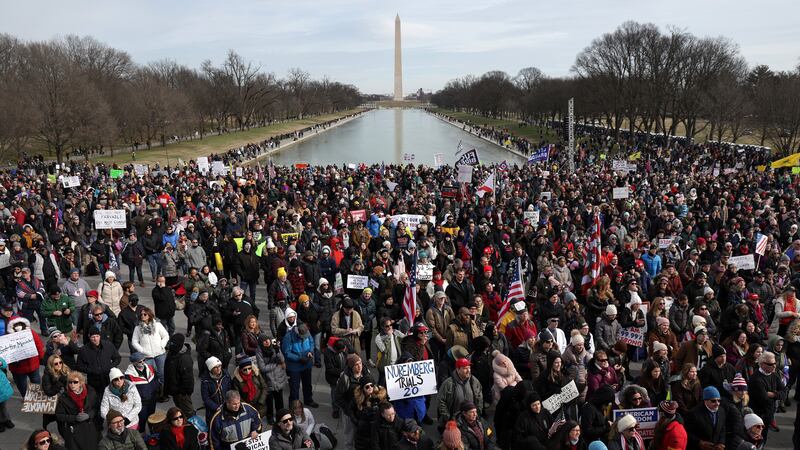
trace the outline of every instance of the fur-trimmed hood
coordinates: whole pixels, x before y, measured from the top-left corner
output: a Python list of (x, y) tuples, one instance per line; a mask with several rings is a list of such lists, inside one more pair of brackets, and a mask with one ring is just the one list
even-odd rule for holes
[[(387, 400), (387, 392), (385, 387), (376, 385), (376, 389), (370, 397), (370, 399), (375, 405)], [(362, 389), (355, 389), (354, 394), (355, 403), (361, 410), (365, 400), (364, 394)]]
[(25, 325), (26, 329), (30, 329), (31, 325), (29, 320), (23, 317), (18, 317), (10, 319), (8, 323), (6, 329), (6, 334), (10, 334), (14, 333), (14, 326), (21, 323)]

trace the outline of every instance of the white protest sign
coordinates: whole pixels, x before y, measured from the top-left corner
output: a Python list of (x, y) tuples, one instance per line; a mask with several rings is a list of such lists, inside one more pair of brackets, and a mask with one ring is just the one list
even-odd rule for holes
[(134, 164), (134, 170), (135, 174), (139, 177), (143, 177), (148, 173), (148, 169), (147, 165), (141, 164)]
[(545, 191), (541, 193), (541, 199), (544, 200), (548, 200), (552, 199), (552, 192), (548, 191)]
[(662, 249), (669, 247), (673, 242), (673, 240), (669, 238), (665, 239), (659, 239), (659, 248)]
[(542, 402), (542, 406), (550, 412), (553, 413), (559, 409), (563, 405), (577, 398), (579, 394), (574, 380), (561, 388), (561, 392), (553, 395)]
[(756, 268), (753, 254), (747, 254), (749, 255), (744, 255), (732, 257), (728, 258), (728, 264), (733, 264), (740, 270), (751, 270)]
[(540, 212), (538, 211), (524, 211), (523, 215), (525, 220), (526, 219), (533, 223), (538, 223), (539, 221)]
[(62, 182), (64, 188), (69, 188), (76, 187), (80, 186), (81, 182), (81, 180), (79, 176), (71, 176), (67, 177), (63, 177)]
[(629, 414), (635, 418), (639, 426), (639, 432), (643, 439), (652, 439), (654, 435), (654, 430), (659, 418), (658, 408), (654, 407), (649, 408), (625, 409), (613, 410), (613, 418), (615, 422), (625, 415)]
[(28, 389), (23, 401), (21, 412), (43, 414), (54, 414), (58, 400), (58, 396), (48, 397), (42, 390), (40, 384), (33, 383), (28, 385)]
[(34, 357), (38, 357), (38, 351), (31, 330), (27, 330), (0, 336), (0, 356), (9, 364), (29, 358)]
[(462, 165), (458, 166), (458, 170), (457, 181), (463, 183), (468, 183), (472, 182), (472, 177), (473, 167), (470, 165)]
[(94, 210), (95, 229), (123, 229), (127, 227), (126, 218), (126, 214), (125, 210)]
[(439, 167), (443, 165), (444, 165), (444, 154), (442, 153), (438, 153), (434, 154), (434, 167)]
[(334, 293), (338, 295), (344, 292), (342, 276), (340, 272), (337, 272), (335, 276), (334, 287)]
[(427, 281), (432, 280), (434, 266), (430, 263), (426, 264), (417, 264), (417, 279), (421, 281)]
[[(415, 231), (420, 223), (425, 219), (423, 215), (405, 214), (400, 214), (391, 216), (392, 221), (395, 226), (401, 221), (403, 221), (405, 225), (409, 227), (411, 231)], [(431, 218), (426, 221), (430, 222), (435, 227), (435, 218)]]
[(642, 347), (644, 342), (644, 328), (631, 327), (629, 328), (620, 328), (618, 336), (618, 340), (624, 342), (628, 345), (630, 345), (638, 347)]
[(394, 192), (395, 189), (398, 185), (398, 183), (395, 183), (387, 180), (386, 182), (387, 188), (388, 188), (390, 192)]
[(433, 360), (425, 360), (423, 361), (412, 362), (387, 366), (384, 370), (388, 396), (390, 400), (396, 400), (436, 394), (437, 393), (435, 365)]
[(237, 178), (238, 177), (242, 177), (243, 175), (243, 168), (241, 167), (237, 167), (235, 173)]
[(211, 165), (211, 170), (212, 176), (216, 176), (220, 175), (224, 176), (227, 175), (228, 170), (227, 168), (222, 161), (213, 161)]
[(207, 173), (209, 170), (210, 165), (209, 167), (208, 157), (202, 156), (204, 157), (199, 157), (197, 158), (197, 162), (198, 170), (203, 174)]
[(404, 153), (403, 160), (406, 161), (412, 161), (412, 163), (415, 159), (415, 154), (413, 153)]
[(347, 275), (347, 289), (363, 289), (368, 287), (369, 280), (368, 276), (359, 275), (355, 275), (349, 274), (351, 275)]
[(629, 197), (629, 193), (630, 191), (628, 187), (622, 187), (618, 188), (613, 188), (613, 199), (626, 199)]
[(247, 450), (269, 450), (269, 440), (271, 436), (272, 430), (269, 430), (258, 435), (255, 439), (247, 438), (243, 440), (239, 441), (235, 443), (230, 446), (231, 449), (239, 449), (238, 444), (243, 444)]
[(612, 170), (619, 172), (627, 173), (636, 171), (637, 167), (635, 163), (630, 163), (626, 161), (622, 160), (613, 160), (612, 163)]

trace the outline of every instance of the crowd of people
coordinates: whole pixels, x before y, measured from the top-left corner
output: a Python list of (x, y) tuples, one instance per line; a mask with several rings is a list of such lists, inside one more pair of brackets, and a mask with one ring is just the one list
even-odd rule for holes
[[(0, 173), (0, 261), (2, 334), (31, 332), (38, 355), (7, 364), (15, 386), (23, 397), (32, 382), (59, 402), (26, 444), (27, 449), (213, 448), (226, 450), (271, 428), (270, 448), (441, 449), (555, 449), (560, 450), (761, 449), (778, 429), (774, 414), (788, 407), (800, 367), (800, 242), (797, 179), (787, 172), (757, 169), (769, 158), (762, 150), (674, 141), (667, 146), (628, 134), (605, 160), (582, 151), (575, 173), (565, 173), (565, 152), (556, 150), (545, 164), (506, 167), (478, 166), (467, 189), (457, 183), (457, 171), (447, 166), (278, 167), (255, 165), (213, 176), (195, 162), (137, 173), (134, 167), (70, 162), (56, 170), (54, 163), (31, 159)], [(395, 364), (434, 360), (437, 395), (388, 398), (385, 368)], [(0, 376), (0, 432), (15, 427), (5, 406), (14, 389)], [(597, 130), (582, 130), (586, 150), (607, 151), (608, 136)], [(339, 434), (314, 419), (320, 401), (344, 427)], [(123, 210), (124, 228), (97, 227), (106, 210)], [(228, 166), (247, 159), (240, 148), (208, 158)], [(492, 192), (478, 197), (475, 190), (493, 172), (497, 180)], [(314, 371), (322, 371), (331, 393), (313, 390)], [(153, 309), (139, 303), (141, 289), (152, 289)], [(657, 423), (642, 422), (641, 408), (659, 412)], [(623, 172), (614, 171), (614, 158), (634, 164)], [(80, 186), (64, 188), (66, 176), (80, 176)], [(186, 315), (187, 330), (175, 329), (178, 313)], [(156, 410), (164, 401), (175, 404), (164, 414)], [(85, 278), (100, 275), (103, 281), (92, 287)], [(614, 188), (626, 188), (624, 199), (613, 195)], [(192, 402), (196, 388), (203, 405)], [(120, 352), (131, 351), (126, 366)]]

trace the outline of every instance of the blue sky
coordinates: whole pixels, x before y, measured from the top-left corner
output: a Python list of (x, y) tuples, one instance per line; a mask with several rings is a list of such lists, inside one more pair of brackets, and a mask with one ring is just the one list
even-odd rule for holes
[(2, 1), (0, 31), (28, 40), (44, 40), (68, 34), (91, 35), (113, 47), (127, 51), (139, 64), (169, 58), (196, 69), (205, 58), (219, 63), (231, 47), (266, 70), (282, 77), (291, 67), (300, 67), (316, 78), (324, 77), (356, 85), (363, 93), (390, 93), (393, 88), (394, 14), (399, 13), (403, 22), (404, 91), (408, 93), (417, 89), (438, 90), (449, 80), (467, 74), (479, 75), (490, 70), (502, 70), (514, 75), (522, 67), (535, 66), (552, 76), (568, 75), (577, 53), (597, 37), (627, 20), (652, 22), (661, 27), (676, 26), (701, 36), (728, 36), (738, 43), (749, 64), (767, 64), (777, 70), (792, 70), (800, 61), (800, 25), (800, 2), (763, 0), (757, 2), (736, 0), (673, 0), (667, 3), (614, 0), (549, 2), (506, 0), (407, 0), (400, 2), (367, 0), (219, 1), (114, 1), (83, 0), (76, 2), (28, 0), (22, 2)]

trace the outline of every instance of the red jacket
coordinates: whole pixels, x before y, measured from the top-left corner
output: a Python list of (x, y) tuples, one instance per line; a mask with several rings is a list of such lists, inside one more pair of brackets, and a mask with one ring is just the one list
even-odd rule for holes
[(688, 440), (687, 433), (683, 425), (676, 421), (672, 421), (667, 426), (661, 442), (656, 445), (656, 450), (681, 449), (687, 449)]
[(23, 321), (28, 324), (27, 330), (19, 332), (29, 332), (31, 333), (38, 352), (38, 356), (32, 357), (9, 364), (9, 368), (12, 374), (19, 375), (28, 374), (38, 370), (45, 355), (45, 348), (43, 343), (38, 334), (31, 329), (27, 320), (23, 318), (19, 318), (9, 321), (9, 330), (13, 328), (14, 321)]

